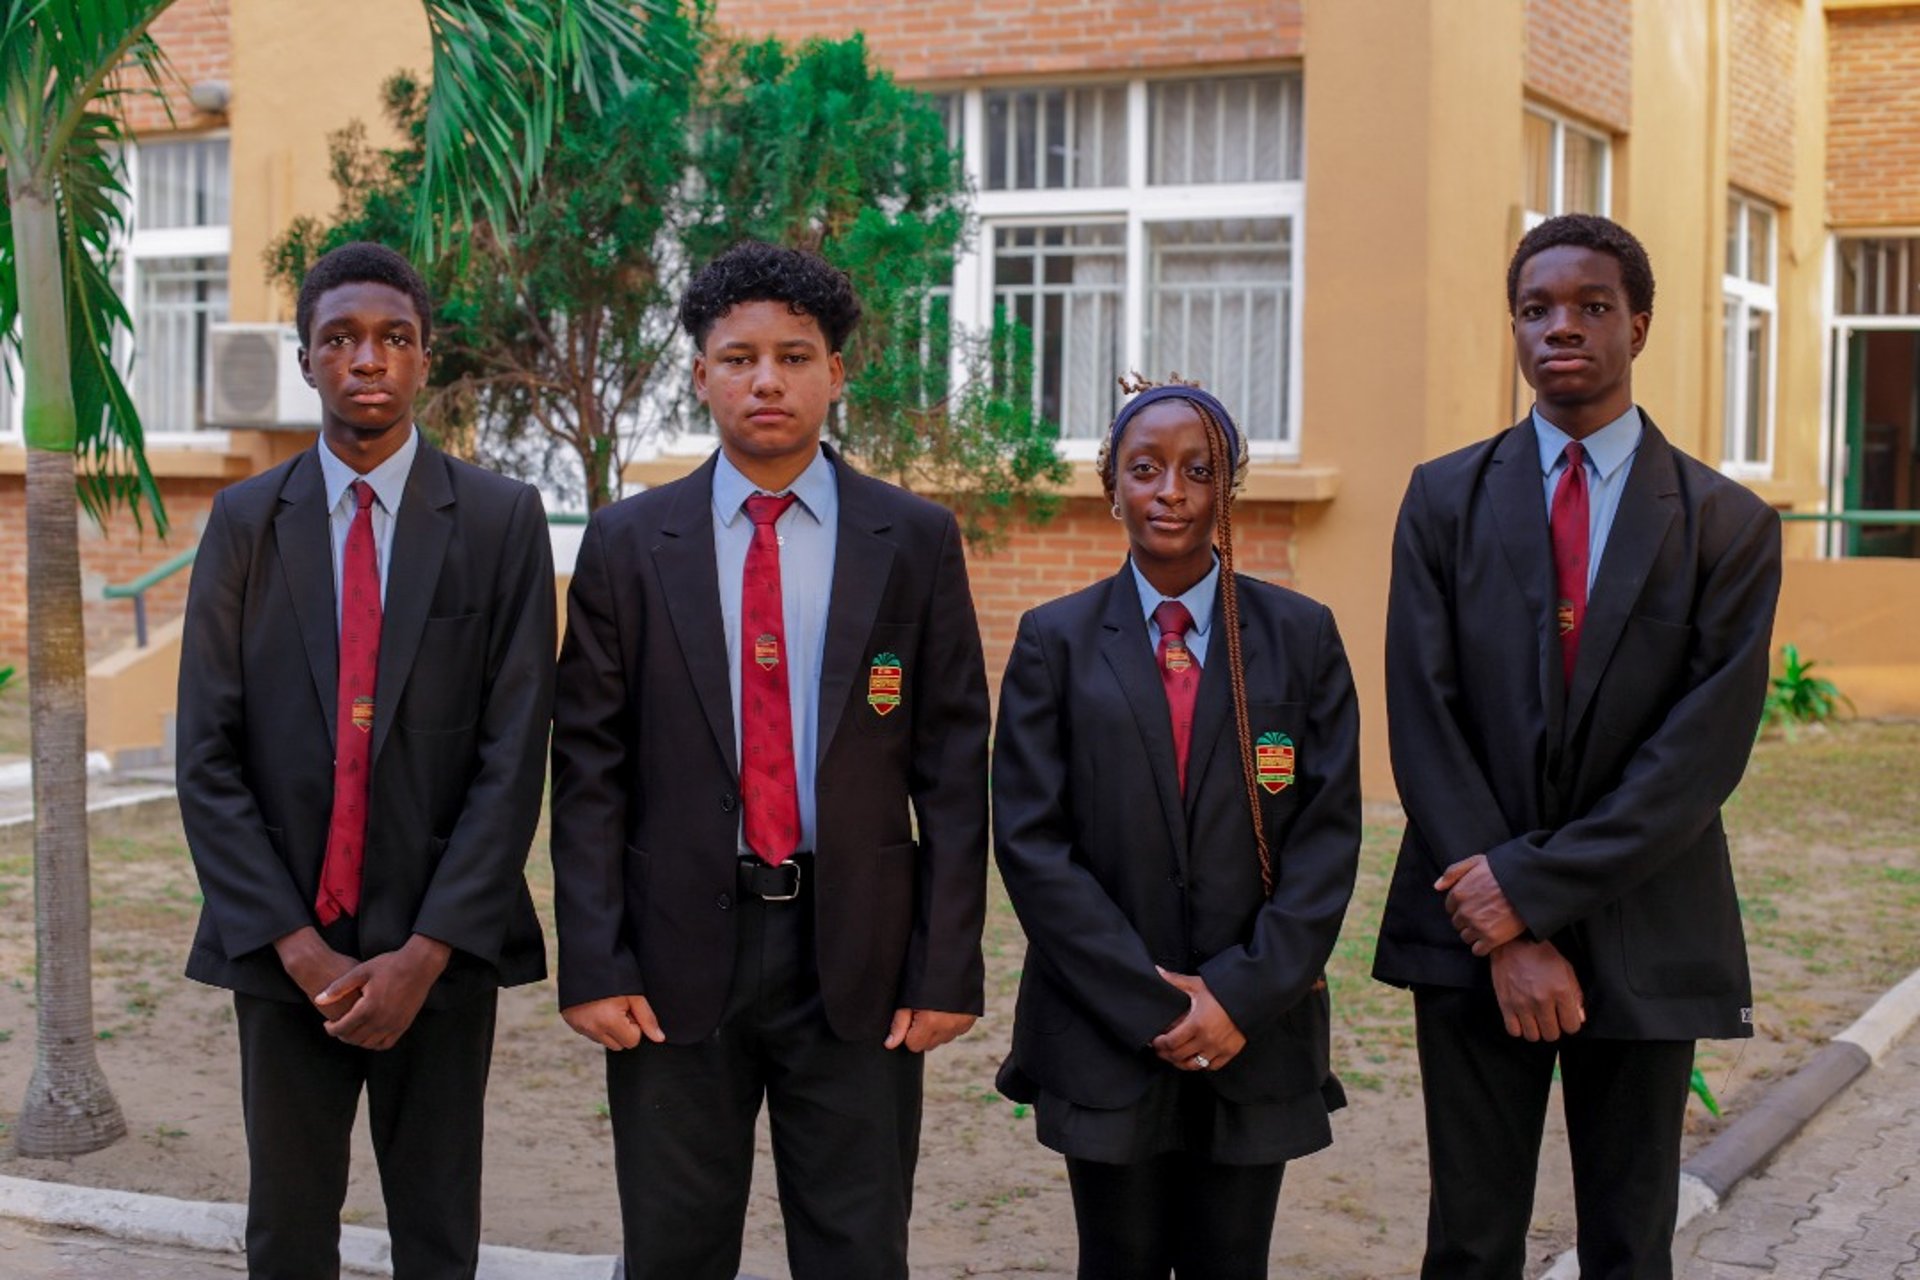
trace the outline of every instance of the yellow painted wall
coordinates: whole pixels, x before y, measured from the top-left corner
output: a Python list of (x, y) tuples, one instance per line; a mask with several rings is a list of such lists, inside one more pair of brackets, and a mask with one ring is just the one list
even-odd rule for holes
[(1338, 467), (1341, 479), (1337, 501), (1299, 510), (1295, 564), (1299, 587), (1332, 606), (1340, 622), (1361, 695), (1363, 768), (1368, 795), (1384, 799), (1393, 794), (1385, 727), (1384, 682), (1385, 610), (1392, 527), (1412, 466), (1506, 425), (1508, 351), (1504, 283), (1515, 205), (1521, 191), (1522, 0), (1435, 6), (1312, 0), (1306, 5), (1306, 250), (1303, 337), (1303, 462)]
[(1864, 559), (1844, 560), (1789, 559), (1786, 563), (1774, 637), (1776, 656), (1779, 645), (1793, 642), (1804, 657), (1818, 663), (1814, 673), (1833, 680), (1862, 716), (1920, 715), (1920, 560)]
[(327, 215), (338, 199), (327, 169), (327, 138), (357, 118), (364, 122), (375, 140), (391, 136), (379, 112), (379, 86), (395, 71), (406, 69), (426, 75), (430, 61), (427, 27), (421, 5), (390, 0), (334, 0), (325, 7), (325, 23), (315, 24), (319, 9), (282, 0), (231, 0), (232, 72), (232, 195), (231, 318), (245, 323), (292, 319), (292, 307), (267, 283), (261, 263), (264, 250), (298, 214)]

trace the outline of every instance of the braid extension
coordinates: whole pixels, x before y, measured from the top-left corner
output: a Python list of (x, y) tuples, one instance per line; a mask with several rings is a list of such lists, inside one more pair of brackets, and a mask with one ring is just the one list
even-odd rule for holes
[(1274, 880), (1272, 862), (1259, 797), (1253, 758), (1241, 632), (1241, 623), (1235, 570), (1232, 515), (1236, 465), (1230, 457), (1223, 427), (1203, 405), (1189, 401), (1206, 426), (1216, 511), (1217, 550), (1221, 561), (1220, 598), (1226, 635), (1230, 682), (1243, 784), (1255, 839), (1263, 898), (1271, 898)]

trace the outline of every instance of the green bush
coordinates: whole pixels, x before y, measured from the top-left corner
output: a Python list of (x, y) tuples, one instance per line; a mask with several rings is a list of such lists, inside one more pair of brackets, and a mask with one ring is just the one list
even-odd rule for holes
[(1811, 660), (1803, 661), (1796, 645), (1786, 644), (1781, 647), (1782, 673), (1772, 677), (1763, 707), (1761, 730), (1779, 726), (1790, 735), (1796, 727), (1823, 723), (1834, 718), (1843, 703), (1850, 712), (1854, 706), (1831, 680), (1810, 674), (1816, 663)]

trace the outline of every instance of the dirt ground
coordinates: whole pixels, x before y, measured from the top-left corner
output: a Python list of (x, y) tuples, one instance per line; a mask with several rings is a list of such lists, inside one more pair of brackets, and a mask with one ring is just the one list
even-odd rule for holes
[[(1911, 817), (1920, 807), (1920, 724), (1863, 724), (1762, 743), (1729, 817), (1756, 975), (1758, 1034), (1750, 1041), (1702, 1046), (1701, 1061), (1713, 1090), (1732, 1115), (1920, 962), (1920, 857)], [(109, 1150), (67, 1163), (0, 1156), (1, 1173), (215, 1200), (242, 1200), (246, 1182), (229, 999), (179, 977), (198, 901), (176, 816), (166, 812), (135, 830), (95, 838), (96, 1016), (103, 1064), (128, 1116), (130, 1137)], [(1335, 1146), (1290, 1168), (1272, 1254), (1274, 1274), (1344, 1280), (1412, 1276), (1418, 1265), (1427, 1183), (1408, 997), (1367, 979), (1373, 937), (1397, 839), (1397, 818), (1383, 810), (1368, 828), (1360, 887), (1331, 969), (1336, 1028), (1333, 1056), (1353, 1103), (1335, 1119)], [(1059, 1160), (1034, 1142), (1032, 1117), (992, 1092), (993, 1071), (1004, 1050), (1024, 942), (997, 884), (988, 931), (988, 1016), (973, 1034), (932, 1057), (913, 1242), (915, 1277), (1070, 1276), (1074, 1257), (1070, 1204)], [(619, 1229), (598, 1051), (563, 1028), (549, 983), (508, 993), (503, 1001), (488, 1120), (486, 1237), (495, 1243), (592, 1254), (615, 1251)], [(32, 1064), (31, 859), (19, 849), (0, 851), (0, 1122), (12, 1121)], [(1563, 1135), (1550, 1132), (1535, 1210), (1532, 1255), (1543, 1263), (1571, 1243), (1573, 1223)], [(764, 1136), (743, 1269), (765, 1277), (786, 1275)], [(377, 1179), (362, 1135), (348, 1219), (376, 1225), (382, 1218)], [(1719, 1126), (1693, 1103), (1689, 1142), (1697, 1146)], [(541, 843), (530, 875), (544, 911), (549, 889)]]

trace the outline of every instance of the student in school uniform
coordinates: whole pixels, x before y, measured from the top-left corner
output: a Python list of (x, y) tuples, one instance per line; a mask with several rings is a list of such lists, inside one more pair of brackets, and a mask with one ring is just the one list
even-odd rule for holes
[(545, 947), (522, 872), (540, 810), (553, 681), (555, 604), (547, 525), (538, 491), (442, 454), (416, 430), (412, 407), (430, 368), (431, 309), (422, 277), (391, 249), (360, 242), (325, 254), (305, 277), (296, 306), (302, 369), (323, 405), (316, 446), (218, 495), (198, 549), (183, 629), (177, 741), (179, 807), (205, 901), (187, 976), (234, 991), (250, 1169), (247, 1245), (249, 1274), (257, 1280), (330, 1280), (338, 1274), (339, 1213), (347, 1190), (350, 1136), (363, 1091), (382, 1177), (396, 1280), (469, 1280), (479, 1259), (482, 1125), (499, 987), (544, 977)]
[(847, 277), (816, 255), (747, 241), (700, 269), (682, 301), (681, 319), (695, 345), (694, 389), (712, 415), (721, 446), (693, 475), (603, 508), (588, 526), (572, 585), (555, 712), (553, 814), (560, 999), (569, 1026), (604, 1047), (628, 1280), (732, 1280), (738, 1270), (759, 1109), (768, 1108), (790, 1266), (796, 1280), (904, 1280), (925, 1053), (969, 1029), (982, 1008), (988, 710), (982, 654), (956, 520), (943, 507), (860, 473), (820, 438), (845, 377), (841, 351), (860, 314)]
[(1352, 890), (1359, 842), (1358, 713), (1348, 664), (1330, 611), (1294, 591), (1233, 574), (1232, 500), (1246, 463), (1246, 440), (1218, 399), (1190, 385), (1139, 386), (1111, 426), (1098, 466), (1115, 515), (1126, 531), (1128, 559), (1114, 576), (1024, 616), (1003, 680), (992, 767), (996, 858), (1030, 943), (1001, 1092), (1035, 1104), (1039, 1140), (1066, 1157), (1085, 1280), (1263, 1277), (1285, 1163), (1330, 1144), (1329, 1113), (1345, 1102), (1328, 1062), (1329, 1003), (1323, 973)]

